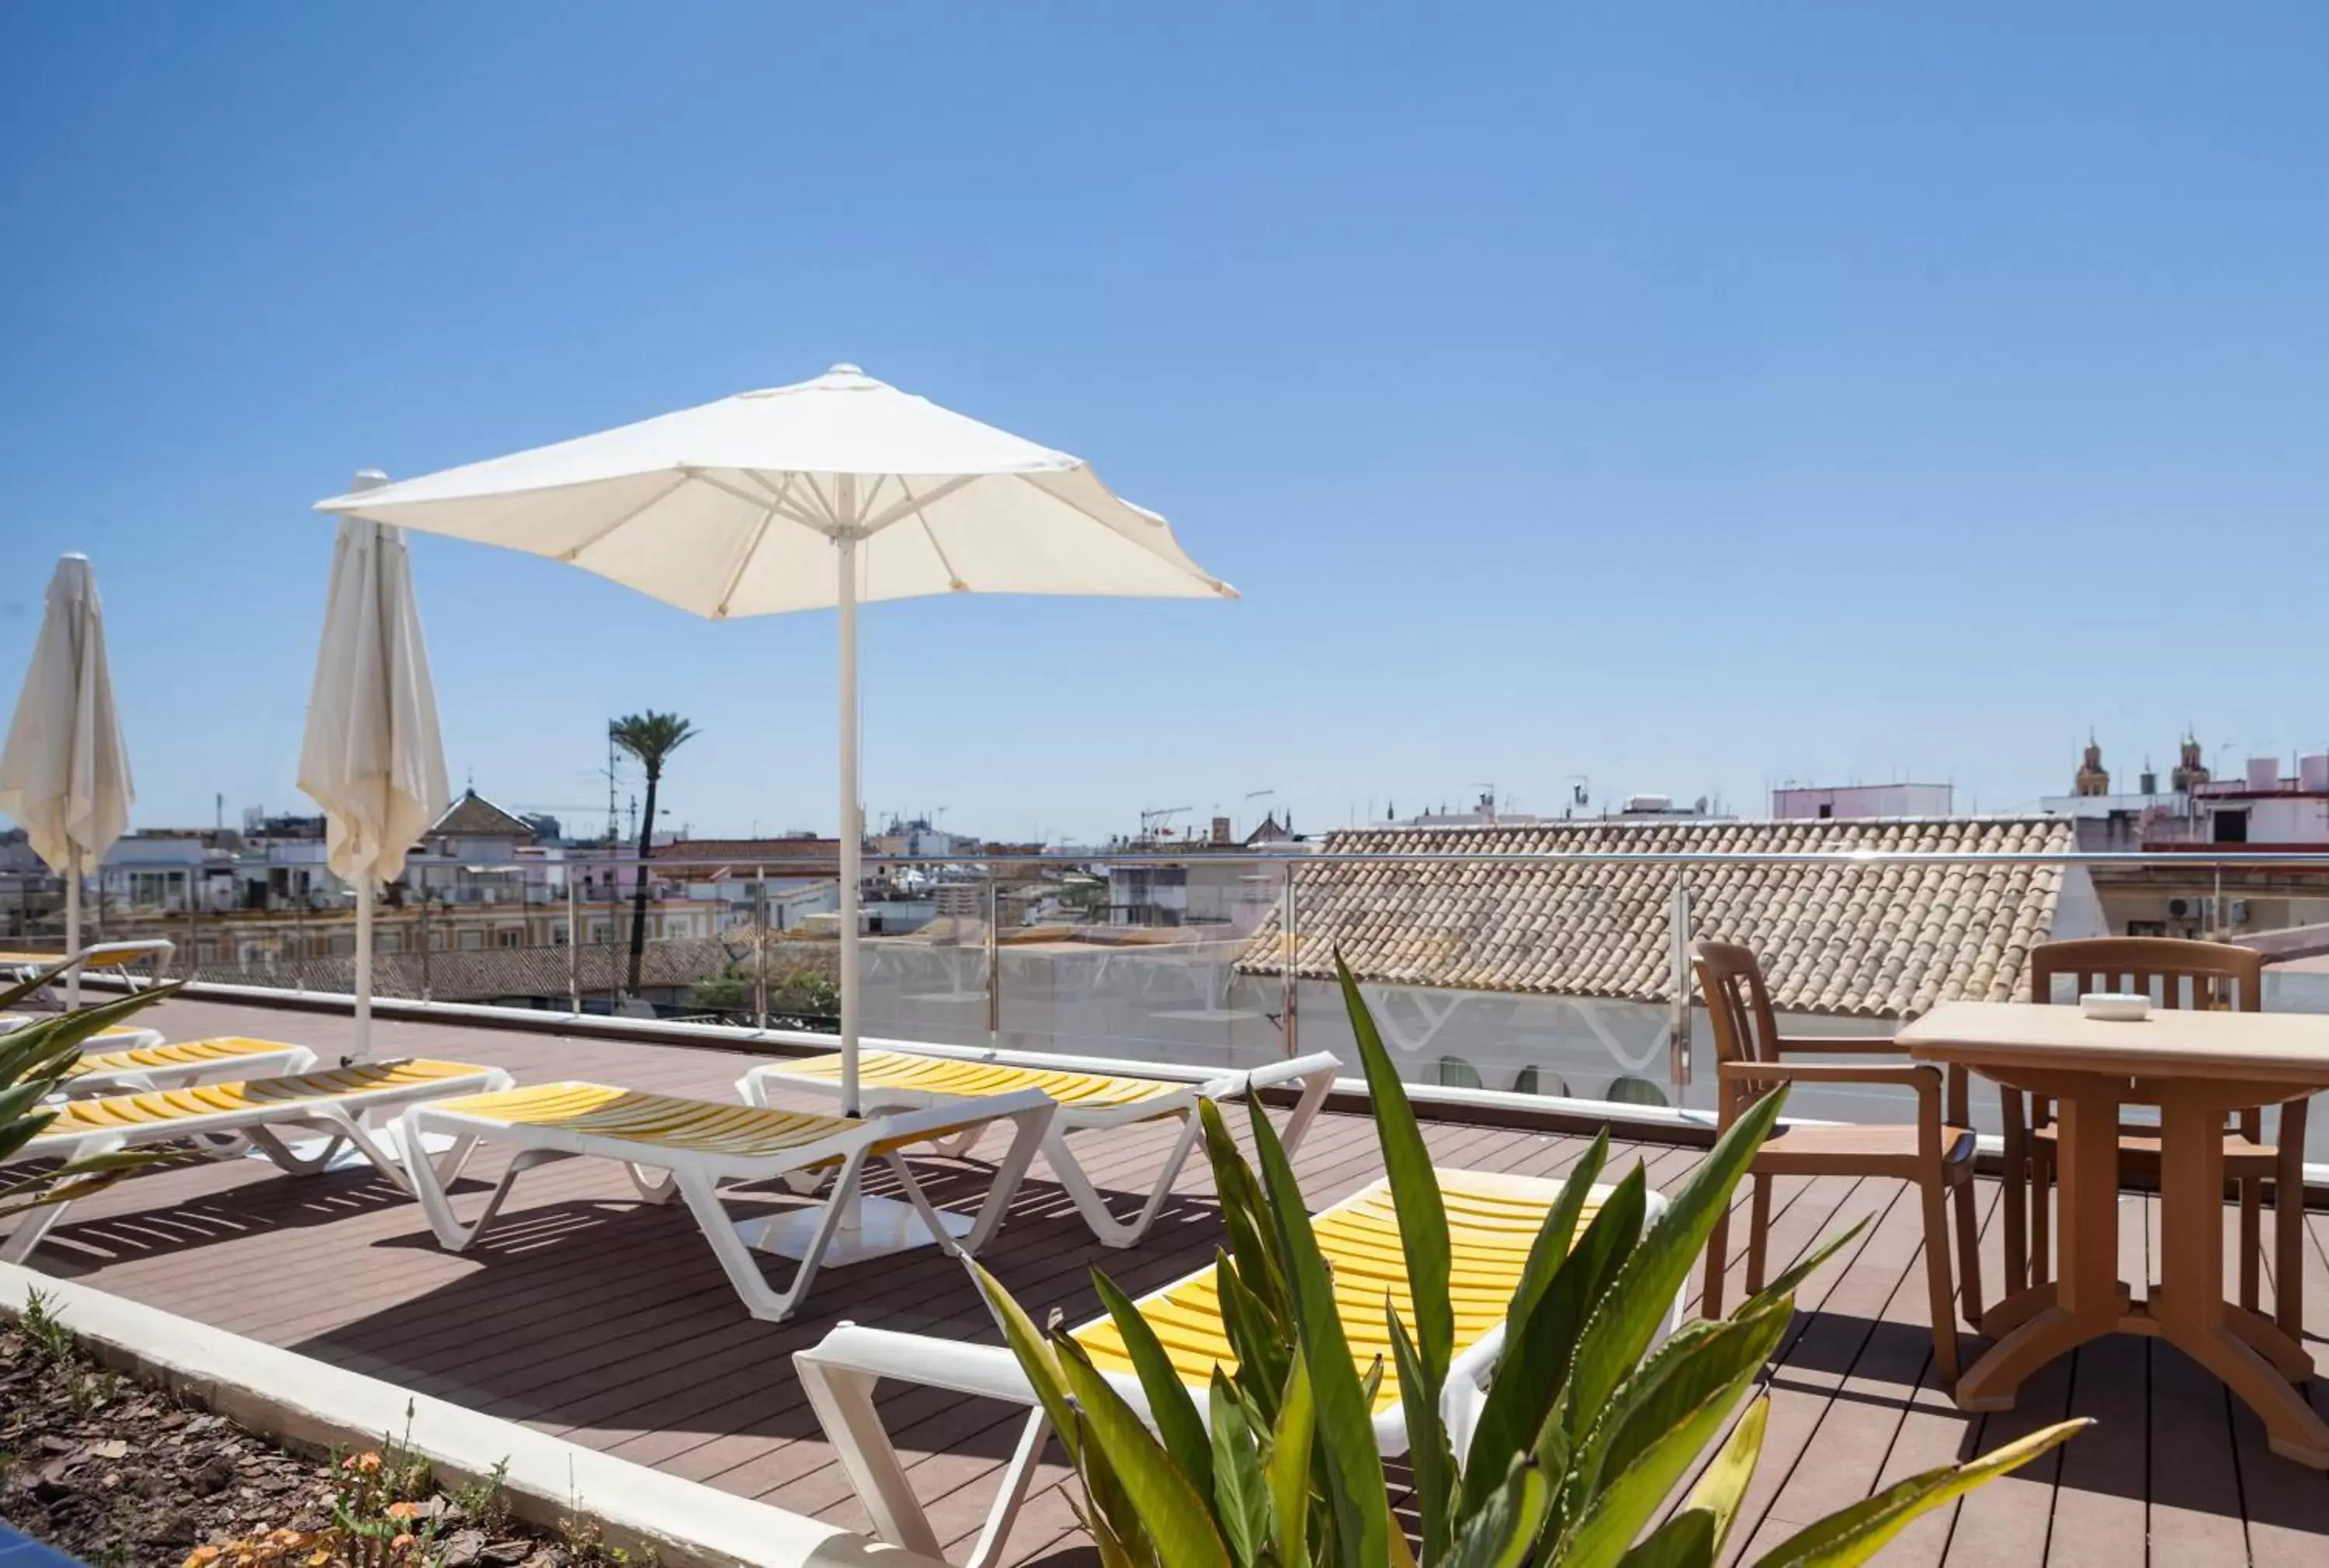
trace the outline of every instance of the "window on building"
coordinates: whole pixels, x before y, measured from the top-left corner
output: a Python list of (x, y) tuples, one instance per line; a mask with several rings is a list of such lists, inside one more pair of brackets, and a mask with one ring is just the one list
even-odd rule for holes
[(502, 928), (495, 933), (497, 947), (504, 949), (514, 949), (522, 946), (523, 932), (520, 928)]
[(2127, 922), (2126, 934), (2132, 937), (2164, 937), (2168, 934), (2166, 924), (2162, 921), (2143, 921), (2132, 920)]
[(552, 946), (562, 946), (569, 944), (569, 929), (563, 922), (553, 924), (551, 930), (551, 943)]
[(1819, 805), (1817, 814), (1819, 820), (1831, 820), (1834, 816), (1834, 806), (1831, 802)]
[(485, 934), (482, 931), (473, 928), (462, 930), (459, 934), (459, 949), (465, 952), (483, 950), (485, 945), (484, 938)]
[(2249, 841), (2249, 812), (2245, 809), (2233, 811), (2219, 810), (2212, 813), (2213, 841), (2220, 843), (2244, 843)]

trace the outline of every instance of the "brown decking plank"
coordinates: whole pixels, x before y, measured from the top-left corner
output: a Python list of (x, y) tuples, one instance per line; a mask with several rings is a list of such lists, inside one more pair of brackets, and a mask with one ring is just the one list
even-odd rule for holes
[[(1803, 1323), (1776, 1361), (1768, 1378), (1772, 1402), (1760, 1460), (1740, 1506), (1732, 1542), (1770, 1535), (1766, 1524), (1780, 1526), (1775, 1540), (1829, 1509), (1825, 1506), (1802, 1517), (1777, 1512), (1791, 1484), (1815, 1500), (1827, 1490), (1819, 1466), (1796, 1480), (1825, 1425), (1834, 1415), (1838, 1392), (1866, 1347), (1890, 1296), (1921, 1250), (1922, 1234), (1913, 1188), (1903, 1182), (1870, 1179), (1862, 1181), (1833, 1224), (1840, 1231), (1862, 1214), (1872, 1216), (1870, 1227), (1844, 1248), (1849, 1256), (1836, 1274), (1813, 1310), (1805, 1310), (1799, 1295)], [(1864, 1486), (1853, 1492), (1852, 1501), (1867, 1495)]]

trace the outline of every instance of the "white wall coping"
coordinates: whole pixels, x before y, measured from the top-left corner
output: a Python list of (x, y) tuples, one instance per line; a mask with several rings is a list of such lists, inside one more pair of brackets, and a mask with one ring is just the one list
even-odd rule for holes
[(672, 1568), (945, 1568), (941, 1563), (759, 1502), (674, 1476), (461, 1406), (72, 1282), (0, 1263), (0, 1312), (16, 1316), (35, 1290), (97, 1357), (160, 1384), (272, 1439), (313, 1450), (374, 1448), (388, 1434), (429, 1460), (442, 1483), (478, 1480), (506, 1460), (504, 1483), (514, 1513), (530, 1522), (552, 1528), (561, 1517), (593, 1522), (615, 1543), (634, 1548), (651, 1545)]

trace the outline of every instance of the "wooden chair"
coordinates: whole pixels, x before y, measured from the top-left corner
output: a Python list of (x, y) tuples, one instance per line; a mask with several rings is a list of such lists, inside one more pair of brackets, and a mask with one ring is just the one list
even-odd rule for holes
[[(2130, 991), (2153, 995), (2154, 1005), (2172, 1009), (2261, 1011), (2262, 957), (2252, 950), (2224, 944), (2148, 937), (2077, 940), (2043, 944), (2032, 950), (2028, 962), (2032, 1001), (2055, 1002), (2057, 979), (2069, 980), (2070, 1001), (2089, 991)], [(2299, 1099), (2281, 1107), (2277, 1146), (2262, 1141), (2260, 1109), (2244, 1109), (2228, 1122), (2225, 1138), (2225, 1174), (2238, 1183), (2239, 1204), (2239, 1303), (2249, 1312), (2257, 1311), (2262, 1250), (2260, 1213), (2264, 1184), (2272, 1186), (2276, 1226), (2277, 1319), (2284, 1331), (2299, 1338), (2305, 1238), (2303, 1158), (2307, 1103)], [(2002, 1090), (2005, 1177), (2004, 1217), (2009, 1292), (2027, 1282), (2043, 1284), (2051, 1272), (2049, 1209), (2056, 1160), (2056, 1141), (2049, 1102)], [(2159, 1178), (2159, 1141), (2156, 1125), (2130, 1122), (2120, 1126), (2120, 1173)], [(2026, 1171), (2030, 1182), (2026, 1252), (2023, 1184)]]
[[(1788, 1055), (1903, 1055), (1893, 1040), (1883, 1037), (1782, 1038), (1757, 959), (1749, 948), (1701, 941), (1691, 947), (1692, 961), (1711, 1019), (1716, 1049), (1721, 1126), (1727, 1128), (1761, 1093), (1785, 1083), (1892, 1085), (1914, 1090), (1919, 1115), (1914, 1125), (1785, 1127), (1768, 1141), (1753, 1163), (1746, 1289), (1751, 1296), (1764, 1285), (1770, 1181), (1777, 1176), (1885, 1177), (1914, 1183), (1919, 1188), (1937, 1376), (1953, 1385), (1961, 1369), (1950, 1274), (1948, 1195), (1954, 1192), (1963, 1315), (1971, 1323), (1981, 1317), (1978, 1242), (1972, 1183), (1975, 1140), (1967, 1114), (1967, 1080), (1965, 1069), (1908, 1062), (1795, 1062)], [(1709, 1238), (1702, 1314), (1721, 1316), (1729, 1225), (1727, 1212)]]

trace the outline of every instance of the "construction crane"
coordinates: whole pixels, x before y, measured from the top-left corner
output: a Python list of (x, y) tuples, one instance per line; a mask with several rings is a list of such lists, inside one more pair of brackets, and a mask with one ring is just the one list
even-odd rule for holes
[(1194, 809), (1189, 804), (1172, 807), (1145, 809), (1140, 812), (1142, 840), (1146, 840), (1173, 831), (1166, 824), (1173, 816), (1187, 813)]

